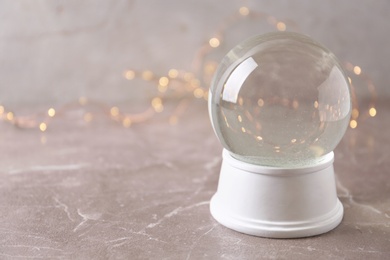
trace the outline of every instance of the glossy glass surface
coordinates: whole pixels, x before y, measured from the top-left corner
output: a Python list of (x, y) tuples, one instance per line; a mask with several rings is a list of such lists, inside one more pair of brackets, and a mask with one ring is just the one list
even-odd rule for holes
[(349, 122), (351, 110), (351, 103), (349, 83), (336, 57), (328, 50), (308, 37), (297, 33), (281, 32), (276, 32), (250, 38), (237, 46), (226, 55), (219, 66), (215, 75), (210, 89), (209, 102), (209, 110), (212, 123), (216, 134), (224, 147), (229, 150), (234, 157), (243, 161), (266, 166), (281, 167), (298, 167), (316, 164), (326, 154), (332, 151), (337, 145), (346, 131)]

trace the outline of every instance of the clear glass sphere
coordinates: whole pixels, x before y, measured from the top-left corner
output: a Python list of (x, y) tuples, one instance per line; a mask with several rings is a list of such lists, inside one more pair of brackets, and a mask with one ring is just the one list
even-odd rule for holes
[(304, 35), (288, 32), (275, 32), (251, 38), (238, 45), (227, 54), (218, 67), (211, 86), (209, 96), (209, 111), (214, 130), (223, 146), (236, 158), (242, 161), (265, 166), (278, 167), (298, 167), (314, 165), (321, 161), (322, 157), (333, 150), (340, 141), (348, 126), (351, 112), (351, 102), (349, 82), (342, 69), (335, 55), (323, 46)]

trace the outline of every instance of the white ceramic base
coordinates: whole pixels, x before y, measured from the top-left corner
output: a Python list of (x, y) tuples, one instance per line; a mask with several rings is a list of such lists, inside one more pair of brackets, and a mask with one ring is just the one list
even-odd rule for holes
[(240, 161), (231, 156), (229, 152), (224, 149), (223, 160), (217, 193), (213, 196), (210, 205), (211, 214), (218, 222), (227, 227), (240, 232), (257, 236), (273, 238), (294, 238), (318, 235), (332, 230), (341, 222), (343, 215), (343, 206), (337, 197), (333, 166), (334, 154), (332, 152), (324, 156), (324, 158), (318, 165), (296, 169), (288, 169), (258, 166)]

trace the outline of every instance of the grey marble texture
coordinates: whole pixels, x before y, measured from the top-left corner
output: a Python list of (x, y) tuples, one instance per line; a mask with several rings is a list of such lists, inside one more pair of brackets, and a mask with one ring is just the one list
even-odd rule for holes
[(210, 126), (205, 102), (197, 100), (191, 103), (176, 125), (170, 125), (163, 114), (148, 123), (127, 129), (109, 121), (98, 124), (73, 124), (71, 120), (60, 119), (44, 134), (34, 130), (19, 130), (9, 125), (2, 124), (0, 175), (0, 255), (2, 259), (33, 258), (98, 259), (291, 259), (384, 259), (390, 258), (390, 164), (388, 160), (390, 137), (383, 129), (389, 128), (389, 103), (378, 104), (378, 116), (367, 120), (354, 130), (350, 129), (335, 151), (335, 165), (338, 193), (345, 209), (345, 215), (341, 225), (331, 232), (315, 237), (300, 239), (268, 239), (249, 236), (228, 229), (218, 224), (209, 214), (209, 200), (216, 190), (221, 160), (221, 148)]
[[(200, 47), (212, 37), (221, 21), (244, 4), (254, 10), (294, 21), (303, 31), (333, 50), (342, 59), (360, 65), (364, 72), (371, 77), (377, 88), (377, 100), (366, 88), (357, 86), (357, 96), (361, 113), (357, 128), (349, 130), (335, 151), (335, 165), (338, 195), (345, 208), (344, 218), (339, 227), (321, 236), (299, 239), (265, 239), (241, 234), (219, 225), (209, 214), (209, 200), (217, 189), (222, 148), (210, 127), (206, 101), (190, 98), (176, 125), (168, 124), (169, 117), (179, 101), (173, 98), (168, 101), (164, 112), (143, 123), (126, 128), (111, 120), (99, 109), (94, 110), (94, 119), (90, 124), (83, 121), (84, 108), (65, 110), (52, 120), (44, 134), (37, 129), (20, 129), (0, 119), (0, 259), (312, 259), (390, 259), (390, 134), (390, 101), (388, 63), (390, 39), (389, 4), (386, 0), (378, 1), (175, 1), (31, 1), (7, 0), (0, 3), (0, 103), (18, 115), (27, 115), (45, 111), (49, 107), (60, 107), (83, 96), (111, 105), (120, 104), (121, 109), (131, 112), (135, 105), (149, 101), (151, 88), (135, 87), (122, 77), (123, 71), (130, 68), (141, 70), (148, 69), (163, 75), (170, 67), (196, 72), (194, 65)], [(366, 114), (373, 101), (377, 106), (377, 117), (371, 118)], [(238, 34), (233, 33), (227, 43), (232, 44)], [(225, 53), (221, 51), (214, 56), (220, 58)]]

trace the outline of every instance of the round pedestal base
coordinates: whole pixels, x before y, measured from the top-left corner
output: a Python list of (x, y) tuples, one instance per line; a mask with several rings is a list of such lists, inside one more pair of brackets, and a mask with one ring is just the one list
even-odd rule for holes
[(343, 207), (337, 196), (334, 176), (333, 163), (334, 157), (333, 152), (327, 154), (318, 165), (296, 169), (288, 169), (259, 166), (239, 161), (230, 155), (228, 151), (224, 150), (223, 155), (223, 160), (217, 193), (213, 197), (210, 204), (211, 214), (218, 222), (227, 227), (240, 232), (257, 236), (273, 238), (294, 238), (318, 235), (332, 230), (341, 222), (343, 215)]

